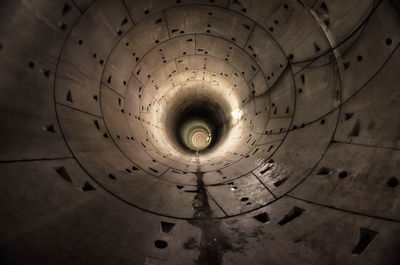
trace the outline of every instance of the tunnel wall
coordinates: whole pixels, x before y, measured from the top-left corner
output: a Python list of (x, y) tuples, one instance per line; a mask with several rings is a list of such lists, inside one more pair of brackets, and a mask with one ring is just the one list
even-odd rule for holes
[[(33, 260), (46, 264), (113, 263), (128, 264), (188, 264), (202, 253), (204, 228), (193, 222), (196, 211), (196, 191), (199, 187), (194, 157), (179, 158), (170, 155), (149, 133), (158, 131), (146, 107), (159, 106), (154, 100), (159, 92), (168, 90), (168, 81), (190, 85), (207, 74), (209, 80), (231, 85), (232, 91), (243, 106), (245, 114), (240, 124), (234, 148), (203, 162), (204, 179), (212, 220), (218, 221), (232, 246), (222, 251), (224, 264), (293, 264), (294, 260), (299, 264), (394, 264), (398, 261), (400, 196), (397, 184), (399, 168), (399, 53), (399, 14), (390, 1), (210, 1), (151, 1), (88, 1), (2, 1), (0, 11), (0, 74), (2, 82), (1, 109), (0, 165), (2, 178), (1, 259), (7, 264), (28, 264)], [(372, 238), (367, 248), (359, 253), (354, 250), (367, 235)], [(166, 240), (169, 246), (163, 250), (154, 246), (154, 240)], [(172, 231), (165, 232), (165, 222), (174, 224)], [(206, 67), (201, 61), (208, 57)]]

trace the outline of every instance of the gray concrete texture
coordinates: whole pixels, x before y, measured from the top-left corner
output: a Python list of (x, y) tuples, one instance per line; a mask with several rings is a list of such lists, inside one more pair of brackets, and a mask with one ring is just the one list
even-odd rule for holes
[[(239, 0), (2, 0), (0, 4), (0, 117), (1, 121), (0, 138), (0, 264), (163, 264), (167, 265), (292, 264), (400, 264), (400, 101), (400, 55), (398, 49), (400, 38), (400, 3), (394, 0)], [(240, 110), (241, 114), (224, 139), (213, 150), (198, 157), (180, 150), (171, 139), (166, 121), (182, 104), (196, 98), (207, 98), (231, 111)]]

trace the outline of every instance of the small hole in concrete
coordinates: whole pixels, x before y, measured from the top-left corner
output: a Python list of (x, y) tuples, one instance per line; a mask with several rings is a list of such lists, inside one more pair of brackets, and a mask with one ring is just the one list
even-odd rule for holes
[(131, 173), (131, 170), (127, 168), (124, 170), (129, 173)]
[(64, 31), (67, 29), (67, 25), (61, 22), (59, 22), (59, 27)]
[(360, 231), (359, 240), (357, 244), (354, 248), (352, 252), (353, 254), (360, 255), (367, 247), (377, 234), (378, 232), (365, 228), (360, 228)]
[(264, 174), (272, 168), (272, 166), (268, 166), (268, 167), (260, 171), (260, 174)]
[(300, 76), (302, 84), (304, 85), (305, 83), (305, 75), (303, 74)]
[(330, 170), (330, 169), (325, 167), (321, 167), (319, 171), (318, 170), (317, 175), (325, 175), (329, 174)]
[(360, 55), (357, 56), (357, 61), (362, 61), (363, 57)]
[(398, 181), (397, 178), (393, 177), (392, 177), (387, 181), (387, 185), (392, 188), (396, 187), (398, 185)]
[(320, 124), (321, 122), (321, 125), (325, 124), (325, 119), (321, 119)]
[(167, 247), (168, 245), (168, 243), (166, 241), (162, 240), (156, 240), (154, 243), (154, 245), (156, 248), (163, 249)]
[(262, 212), (264, 213), (261, 213), (253, 217), (254, 218), (258, 221), (262, 223), (266, 223), (270, 221), (268, 220), (270, 220), (268, 214), (266, 212)]
[(159, 171), (150, 167), (148, 168), (155, 173), (158, 173)]
[(282, 179), (275, 182), (274, 185), (276, 187), (280, 187), (278, 186), (282, 185), (285, 181), (286, 183), (287, 177), (286, 177), (282, 178)]
[(68, 173), (64, 167), (65, 166), (61, 166), (61, 167), (56, 168), (56, 172), (66, 181), (72, 183), (72, 179), (70, 177)]
[(127, 23), (128, 23), (128, 20), (126, 16), (121, 23), (120, 25), (121, 27)]
[(33, 63), (32, 61), (28, 63), (28, 65), (30, 68), (34, 68), (35, 65), (34, 62)]
[(320, 4), (320, 8), (326, 13), (330, 13), (329, 12), (328, 8), (325, 2), (323, 2)]
[(82, 191), (92, 191), (96, 189), (88, 182), (84, 182), (86, 183), (82, 186), (81, 190), (82, 188)]
[(174, 223), (165, 222), (161, 221), (161, 231), (164, 233), (168, 233), (172, 230), (175, 225)]
[(44, 126), (44, 129), (48, 132), (55, 133), (55, 129), (54, 125), (51, 124), (49, 125)]
[(392, 44), (392, 40), (389, 38), (387, 38), (385, 42), (386, 42), (386, 46), (387, 44), (388, 46)]
[(44, 76), (49, 77), (50, 77), (50, 71), (49, 70), (41, 69), (41, 73), (42, 72)]
[(109, 174), (108, 177), (113, 180), (116, 180), (116, 178), (113, 174)]
[(339, 178), (342, 179), (346, 178), (348, 176), (348, 172), (346, 171), (341, 171), (338, 175)]
[(247, 201), (250, 199), (247, 197), (242, 197), (241, 200), (243, 202)]
[(318, 52), (321, 50), (318, 44), (317, 43), (313, 43), (315, 52), (317, 53)]
[(94, 120), (95, 127), (99, 130), (100, 130), (100, 128), (98, 120)]
[(348, 120), (352, 118), (354, 114), (355, 113), (345, 113), (345, 120)]
[(360, 122), (358, 119), (349, 135), (351, 137), (357, 137), (359, 136), (360, 128)]
[(63, 8), (62, 10), (62, 14), (63, 16), (68, 13), (71, 9), (70, 5), (69, 5), (66, 3)]
[(286, 214), (282, 220), (277, 224), (281, 225), (284, 225), (298, 217), (302, 214), (305, 210), (301, 208), (295, 206), (290, 212)]
[(72, 103), (73, 103), (72, 95), (70, 90), (68, 90), (66, 98), (66, 100)]
[(84, 44), (83, 43), (83, 40), (79, 40), (78, 43), (80, 45)]

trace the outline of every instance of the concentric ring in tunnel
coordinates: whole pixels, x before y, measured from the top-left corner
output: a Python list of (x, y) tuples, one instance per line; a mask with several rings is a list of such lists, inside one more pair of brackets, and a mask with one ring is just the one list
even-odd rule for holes
[(229, 132), (230, 122), (229, 116), (227, 114), (229, 110), (227, 106), (222, 106), (215, 101), (223, 102), (222, 98), (213, 99), (200, 97), (190, 99), (186, 98), (182, 98), (176, 105), (168, 110), (167, 126), (172, 141), (177, 144), (176, 148), (181, 148), (189, 152), (199, 151), (200, 152), (205, 152), (211, 150), (227, 137)]
[(185, 141), (186, 145), (193, 150), (198, 151), (202, 150), (208, 147), (209, 144), (212, 138), (212, 136), (207, 124), (200, 121), (193, 120), (186, 123), (183, 128), (183, 132), (181, 136), (183, 141)]

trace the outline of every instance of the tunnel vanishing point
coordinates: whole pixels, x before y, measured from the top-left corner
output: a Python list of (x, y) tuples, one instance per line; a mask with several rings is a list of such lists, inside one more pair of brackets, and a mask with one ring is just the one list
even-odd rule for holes
[(400, 55), (400, 0), (1, 0), (0, 5), (0, 151), (0, 265), (76, 265), (139, 265), (396, 265), (400, 264)]

